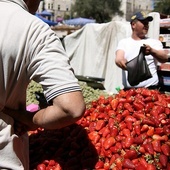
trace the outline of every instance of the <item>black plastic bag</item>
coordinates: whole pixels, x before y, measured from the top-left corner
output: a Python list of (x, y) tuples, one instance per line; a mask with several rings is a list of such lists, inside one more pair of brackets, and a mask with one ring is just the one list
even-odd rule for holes
[(139, 84), (139, 83), (152, 77), (152, 76), (148, 67), (145, 57), (145, 48), (147, 47), (141, 46), (138, 56), (131, 60), (126, 63), (127, 67), (128, 75), (128, 81), (131, 86), (134, 86)]

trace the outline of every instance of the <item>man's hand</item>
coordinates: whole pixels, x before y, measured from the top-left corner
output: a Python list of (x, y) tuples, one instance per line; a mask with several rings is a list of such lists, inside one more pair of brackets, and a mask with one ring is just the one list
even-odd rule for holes
[(167, 51), (163, 49), (159, 50), (157, 50), (153, 48), (152, 49), (149, 45), (145, 44), (143, 45), (146, 47), (145, 54), (147, 55), (151, 55), (159, 61), (157, 62), (163, 63), (168, 61), (168, 55)]
[(28, 131), (33, 130), (37, 130), (35, 129), (40, 128), (38, 126), (34, 124), (32, 120), (34, 115), (35, 115), (35, 113), (29, 112), (25, 110), (13, 110), (5, 107), (2, 111), (6, 114), (10, 116), (14, 119), (14, 128), (15, 134), (20, 135), (21, 135), (27, 132)]
[(115, 62), (117, 66), (124, 70), (128, 69), (127, 68), (126, 65), (127, 61), (124, 57), (124, 51), (122, 50), (118, 50), (116, 53), (116, 57)]

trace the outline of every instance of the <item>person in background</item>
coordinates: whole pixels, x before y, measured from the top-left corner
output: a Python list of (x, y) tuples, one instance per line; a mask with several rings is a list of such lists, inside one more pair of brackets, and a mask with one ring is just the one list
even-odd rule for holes
[[(39, 5), (40, 0), (0, 0), (0, 14), (1, 18), (0, 37), (0, 169), (21, 170), (29, 170), (29, 148), (27, 130), (34, 130), (40, 127), (50, 130), (55, 129), (59, 129), (74, 123), (83, 116), (85, 109), (85, 104), (81, 89), (69, 63), (69, 59), (59, 39), (49, 26), (34, 15)], [(46, 99), (49, 104), (46, 108), (43, 108), (36, 112), (32, 113), (26, 111), (26, 92), (27, 86), (31, 80), (33, 80), (42, 85)]]
[(141, 82), (137, 85), (132, 87), (135, 87), (133, 88), (141, 87), (145, 87), (153, 89), (158, 87), (159, 80), (157, 72), (157, 64), (158, 62), (163, 63), (167, 61), (168, 60), (168, 56), (167, 52), (163, 49), (162, 43), (158, 40), (149, 38), (146, 36), (148, 32), (149, 27), (149, 23), (153, 20), (153, 16), (148, 16), (143, 12), (136, 12), (131, 18), (130, 24), (131, 24), (132, 33), (131, 37), (126, 38), (121, 40), (118, 44), (116, 51), (116, 55), (115, 60), (116, 65), (122, 69), (122, 81), (125, 89), (127, 89), (132, 88), (127, 79), (127, 74), (126, 63), (137, 56), (139, 52), (141, 46), (145, 46), (146, 48), (145, 55), (146, 53), (146, 60), (152, 76), (153, 77), (146, 80)]

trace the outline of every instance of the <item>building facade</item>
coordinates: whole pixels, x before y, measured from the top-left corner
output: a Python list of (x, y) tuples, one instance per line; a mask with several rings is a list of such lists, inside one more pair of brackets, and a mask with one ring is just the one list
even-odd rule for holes
[[(53, 14), (50, 19), (51, 20), (56, 21), (58, 17), (59, 18), (63, 18), (67, 19), (71, 18), (71, 8), (72, 4), (74, 4), (76, 0), (43, 0), (45, 1), (41, 1), (38, 11), (41, 12), (44, 10), (45, 10), (52, 13)], [(129, 21), (131, 16), (136, 12), (139, 11), (143, 11), (147, 13), (151, 12), (153, 9), (155, 2), (159, 0), (121, 0), (121, 9), (123, 12), (124, 13), (123, 16), (113, 16), (113, 20), (122, 20)]]

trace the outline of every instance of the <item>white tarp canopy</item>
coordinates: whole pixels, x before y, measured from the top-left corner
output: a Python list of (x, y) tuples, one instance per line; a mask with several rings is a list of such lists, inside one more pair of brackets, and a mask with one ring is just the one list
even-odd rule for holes
[[(95, 23), (85, 25), (85, 26), (71, 34), (66, 36), (63, 40), (63, 43), (68, 54), (70, 58), (70, 62), (74, 70), (76, 75), (104, 78), (104, 86), (107, 92), (117, 93), (116, 87), (123, 88), (122, 81), (122, 70), (116, 66), (115, 61), (115, 52), (119, 41), (124, 38), (131, 36), (131, 27), (129, 22), (121, 21), (112, 21), (112, 22), (100, 24)], [(154, 21), (151, 26), (151, 30), (149, 30), (150, 34), (148, 34), (149, 36), (158, 38), (159, 24), (155, 24), (160, 21), (154, 19)], [(157, 14), (153, 13), (152, 16), (158, 18)], [(156, 32), (153, 31), (156, 30)]]
[(122, 88), (122, 73), (121, 69), (116, 66), (114, 60), (116, 47), (119, 40), (125, 37), (130, 36), (131, 32), (129, 23), (124, 22), (112, 21), (112, 22), (101, 24), (88, 24), (71, 34), (65, 37), (63, 41), (66, 50), (70, 58), (71, 62), (70, 62), (74, 70), (76, 75), (88, 76), (101, 78), (105, 78), (104, 85), (105, 89), (109, 92), (115, 93), (117, 92), (115, 88), (119, 87)]

